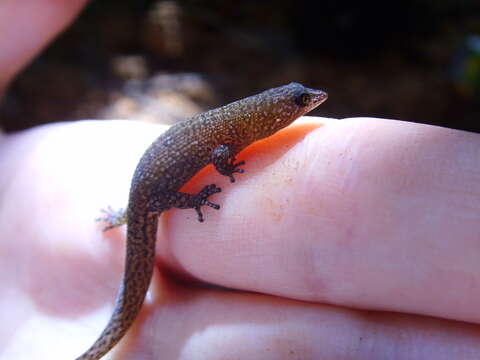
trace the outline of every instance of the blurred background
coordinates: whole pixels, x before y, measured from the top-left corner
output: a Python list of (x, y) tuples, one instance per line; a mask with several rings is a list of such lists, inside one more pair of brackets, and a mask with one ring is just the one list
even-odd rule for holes
[(476, 0), (404, 0), (400, 1), (314, 0), (241, 0), (231, 1), (209, 0), (138, 0), (124, 1), (102, 0), (91, 2), (79, 18), (18, 76), (0, 104), (0, 127), (7, 131), (19, 130), (43, 123), (92, 118), (117, 118), (172, 123), (204, 110), (250, 95), (265, 89), (295, 81), (310, 87), (326, 90), (330, 99), (312, 114), (338, 118), (364, 116), (393, 118), (480, 132), (480, 2)]

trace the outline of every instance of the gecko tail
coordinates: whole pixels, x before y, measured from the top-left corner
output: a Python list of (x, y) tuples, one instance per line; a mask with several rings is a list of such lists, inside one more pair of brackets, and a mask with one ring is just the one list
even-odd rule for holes
[(141, 309), (152, 277), (155, 257), (155, 253), (156, 231), (158, 218), (158, 214), (154, 217), (147, 216), (147, 222), (128, 227), (127, 234), (127, 249), (125, 261), (125, 268), (123, 280), (117, 295), (114, 311), (107, 325), (101, 334), (90, 348), (75, 360), (98, 360), (117, 344), (121, 340), (133, 323)]

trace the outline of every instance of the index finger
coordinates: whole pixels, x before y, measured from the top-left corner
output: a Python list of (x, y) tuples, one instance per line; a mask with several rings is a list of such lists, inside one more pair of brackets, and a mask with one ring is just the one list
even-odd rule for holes
[(480, 249), (480, 180), (479, 163), (480, 146), (478, 135), (439, 127), (378, 119), (349, 119), (342, 121), (333, 121), (307, 134), (299, 142), (276, 158), (267, 152), (247, 159), (246, 172), (236, 184), (229, 185), (212, 172), (205, 175), (201, 185), (218, 182), (225, 190), (214, 198), (223, 207), (218, 214), (211, 210), (205, 210), (206, 223), (197, 224), (195, 216), (188, 211), (172, 210), (168, 216), (168, 222), (161, 222), (160, 258), (171, 267), (185, 271), (200, 279), (225, 286), (299, 299), (367, 309), (416, 313), (474, 322), (480, 322), (480, 311), (477, 305), (480, 298), (480, 266), (478, 260)]

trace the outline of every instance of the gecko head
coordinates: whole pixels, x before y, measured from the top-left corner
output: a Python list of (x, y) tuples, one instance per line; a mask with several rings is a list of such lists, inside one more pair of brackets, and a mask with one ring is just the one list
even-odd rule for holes
[(259, 95), (262, 99), (260, 107), (264, 107), (262, 112), (264, 116), (262, 120), (263, 135), (272, 134), (287, 126), (296, 119), (311, 111), (326, 100), (328, 96), (326, 92), (319, 90), (307, 88), (301, 84), (293, 82), (293, 83), (268, 90)]
[(309, 112), (318, 106), (326, 100), (328, 96), (328, 94), (322, 90), (318, 90), (305, 87), (301, 84), (297, 83), (291, 83), (285, 86), (286, 90), (287, 100), (286, 98), (287, 103), (293, 101), (296, 106), (291, 106), (292, 114), (295, 119)]

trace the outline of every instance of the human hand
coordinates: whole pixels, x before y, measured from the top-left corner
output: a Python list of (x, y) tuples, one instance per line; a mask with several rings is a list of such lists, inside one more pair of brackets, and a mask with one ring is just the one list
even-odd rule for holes
[[(214, 198), (223, 206), (220, 212), (205, 209), (206, 223), (199, 224), (193, 211), (172, 210), (161, 216), (158, 247), (159, 269), (151, 285), (151, 295), (134, 327), (108, 357), (182, 359), (192, 358), (319, 359), (476, 359), (479, 353), (478, 274), (478, 135), (427, 126), (373, 119), (332, 122), (302, 138), (314, 126), (298, 126), (248, 149), (242, 156), (248, 160), (245, 174), (233, 185), (212, 171), (206, 171), (190, 184), (192, 191), (214, 181), (225, 189)], [(5, 137), (0, 145), (0, 274), (2, 278), (0, 340), (0, 359), (57, 359), (74, 358), (88, 348), (106, 324), (123, 269), (124, 233), (121, 229), (103, 234), (93, 220), (102, 206), (125, 206), (131, 174), (140, 155), (162, 128), (138, 123), (85, 122), (45, 126)], [(42, 0), (27, 3), (8, 0), (0, 3), (0, 49), (0, 91), (73, 17), (86, 1), (53, 2)], [(198, 286), (196, 280), (251, 292), (231, 292)], [(178, 277), (174, 280), (164, 272), (165, 268)]]
[(88, 0), (51, 1), (47, 0), (19, 1), (15, 0), (1, 0), (0, 5), (0, 48), (0, 96), (15, 75), (59, 33), (71, 22)]
[[(237, 158), (247, 160), (245, 171), (233, 185), (210, 168), (204, 171), (189, 184), (189, 192), (214, 182), (224, 190), (211, 199), (223, 206), (219, 211), (204, 209), (205, 223), (198, 223), (194, 210), (171, 209), (160, 218), (157, 248), (159, 265), (145, 307), (131, 330), (109, 356), (128, 359), (218, 359), (223, 358), (288, 359), (476, 359), (480, 350), (479, 276), (479, 148), (478, 135), (431, 126), (376, 119), (352, 119), (298, 124), (248, 148)], [(100, 333), (110, 315), (123, 268), (124, 229), (103, 233), (93, 219), (98, 216), (100, 207), (125, 207), (131, 175), (141, 153), (166, 127), (132, 122), (90, 122), (43, 126), (7, 138), (0, 147), (0, 232), (0, 263), (3, 288), (0, 359), (55, 359), (73, 359), (87, 349)], [(242, 290), (237, 292), (199, 286), (201, 282)]]

